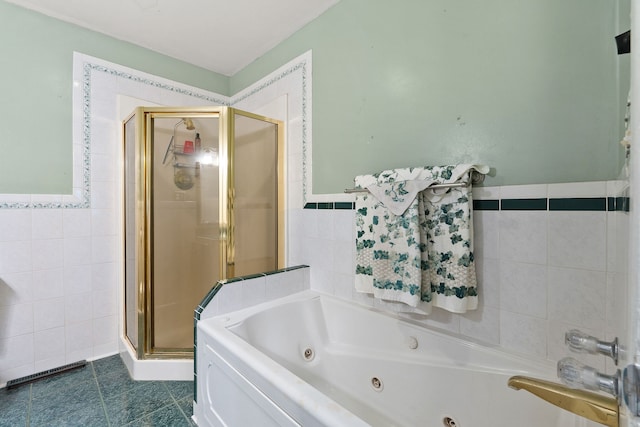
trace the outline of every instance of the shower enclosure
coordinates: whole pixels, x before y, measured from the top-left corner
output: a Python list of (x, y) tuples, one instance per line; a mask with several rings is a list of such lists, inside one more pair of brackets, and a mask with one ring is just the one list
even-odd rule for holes
[(124, 123), (124, 227), (125, 335), (138, 359), (193, 358), (193, 312), (202, 298), (218, 280), (273, 270), (281, 267), (284, 259), (283, 216), (283, 124), (276, 120), (228, 107), (180, 108), (159, 107), (139, 107)]

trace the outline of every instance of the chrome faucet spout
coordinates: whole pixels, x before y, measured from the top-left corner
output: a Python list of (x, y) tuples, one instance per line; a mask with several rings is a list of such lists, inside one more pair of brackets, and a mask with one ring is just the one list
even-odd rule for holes
[(618, 403), (616, 399), (592, 392), (571, 388), (561, 384), (529, 377), (521, 376), (514, 376), (509, 379), (508, 386), (516, 390), (523, 389), (556, 406), (593, 421), (612, 427), (619, 427), (619, 418)]

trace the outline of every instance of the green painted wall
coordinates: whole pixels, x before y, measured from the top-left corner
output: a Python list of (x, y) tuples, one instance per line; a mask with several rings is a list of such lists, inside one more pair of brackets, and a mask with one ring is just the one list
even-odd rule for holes
[(490, 0), (479, 2), (472, 0), (400, 0), (393, 2), (362, 0), (343, 0), (327, 12), (231, 78), (230, 93), (235, 93), (306, 50), (313, 49), (313, 189), (315, 193), (335, 193), (351, 186), (354, 175), (395, 167), (472, 162), (485, 163), (495, 168), (495, 176), (487, 178), (485, 185), (565, 182), (615, 179), (619, 174), (622, 151), (618, 142), (621, 136), (622, 110), (628, 88), (628, 61), (617, 56), (614, 41), (620, 16), (625, 16), (615, 1), (589, 0)]
[[(616, 63), (618, 69), (619, 117), (621, 117), (620, 124), (620, 140), (624, 134), (624, 119), (626, 114), (628, 114), (626, 102), (628, 98), (630, 87), (630, 54), (624, 54), (618, 56)], [(615, 33), (617, 35), (629, 30), (631, 26), (630, 11), (630, 0), (617, 0), (618, 12), (618, 24)]]
[(0, 1), (0, 131), (0, 193), (53, 194), (70, 194), (72, 185), (72, 54), (76, 51), (136, 69), (226, 95), (229, 89), (229, 78), (118, 40), (65, 23)]
[(495, 167), (495, 176), (487, 178), (486, 185), (587, 181), (617, 178), (623, 153), (619, 146), (629, 76), (627, 56), (617, 56), (612, 37), (628, 28), (629, 0), (533, 0), (499, 1), (399, 0), (395, 2), (344, 0), (230, 79), (156, 53), (0, 1), (0, 130), (0, 193), (69, 193), (71, 188), (71, 137), (72, 51), (76, 51), (226, 95), (234, 94), (309, 49), (313, 50), (313, 184), (315, 193), (334, 193), (351, 186), (354, 175), (395, 167), (479, 161)]

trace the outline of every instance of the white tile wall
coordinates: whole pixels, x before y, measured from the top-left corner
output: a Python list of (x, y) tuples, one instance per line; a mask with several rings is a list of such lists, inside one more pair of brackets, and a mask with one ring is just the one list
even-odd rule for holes
[[(430, 316), (411, 316), (425, 325), (442, 329), (528, 356), (553, 360), (570, 355), (601, 369), (615, 370), (603, 357), (588, 357), (569, 353), (563, 342), (565, 331), (576, 327), (603, 339), (626, 336), (626, 249), (628, 242), (628, 212), (544, 211), (475, 211), (474, 216), (476, 266), (480, 292), (479, 309), (462, 315), (452, 314), (436, 308)], [(290, 259), (311, 266), (311, 288), (343, 298), (384, 309), (384, 305), (365, 295), (353, 291), (354, 252), (346, 246), (352, 246), (354, 211), (300, 209), (289, 214), (292, 220), (289, 243), (295, 250)], [(476, 189), (476, 199), (571, 197), (605, 197), (607, 191), (621, 187), (615, 183), (597, 182), (523, 186), (489, 187)]]
[(243, 280), (231, 281), (223, 285), (200, 314), (200, 320), (248, 307), (302, 291), (310, 288), (310, 270), (307, 266), (290, 270)]
[(507, 260), (517, 262), (539, 264), (546, 264), (547, 258), (548, 243), (547, 226), (548, 213), (544, 211), (540, 212), (536, 211), (506, 211), (501, 213), (499, 217), (498, 239), (498, 258), (501, 260)]
[(547, 289), (548, 285), (547, 276), (547, 266), (538, 264), (516, 262), (502, 259), (499, 263), (499, 273), (498, 284), (509, 283), (509, 286), (499, 286), (500, 300), (500, 309), (538, 318), (545, 318), (547, 313)]

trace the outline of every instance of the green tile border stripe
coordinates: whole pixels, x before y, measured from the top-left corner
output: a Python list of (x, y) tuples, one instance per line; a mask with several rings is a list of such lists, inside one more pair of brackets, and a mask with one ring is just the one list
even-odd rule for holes
[(208, 293), (207, 293), (194, 311), (194, 402), (197, 402), (197, 374), (196, 369), (197, 365), (196, 361), (197, 353), (197, 324), (201, 319), (201, 314), (207, 306), (214, 298), (218, 292), (222, 289), (225, 284), (248, 280), (260, 277), (264, 277), (281, 273), (310, 267), (307, 265), (299, 265), (267, 272), (237, 277), (216, 282)]
[(294, 266), (267, 272), (237, 277), (218, 281), (204, 297), (194, 311), (194, 320), (200, 320), (201, 314), (207, 306), (224, 285), (230, 283), (262, 277), (263, 277), (310, 267), (306, 265), (297, 265), (299, 266)]
[(496, 199), (489, 199), (481, 200), (473, 199), (473, 210), (479, 210), (496, 211), (500, 209), (500, 201)]
[[(521, 211), (620, 211), (629, 212), (629, 197), (592, 197), (588, 198), (534, 198), (512, 199), (473, 199), (473, 209), (479, 211), (512, 211), (516, 210)], [(304, 209), (341, 210), (351, 210), (355, 209), (355, 203), (351, 202), (329, 202), (315, 203), (311, 202), (304, 205)]]
[(629, 212), (630, 206), (630, 197), (607, 197), (607, 211), (618, 211)]
[(523, 211), (521, 210), (532, 211), (547, 211), (547, 198), (528, 198), (526, 199), (501, 199), (501, 210), (516, 210)]
[(600, 198), (555, 198), (549, 199), (549, 211), (607, 211), (607, 200), (604, 196)]
[(342, 209), (346, 210), (355, 209), (355, 203), (351, 202), (337, 202), (334, 204), (334, 208), (337, 209)]

